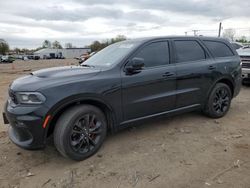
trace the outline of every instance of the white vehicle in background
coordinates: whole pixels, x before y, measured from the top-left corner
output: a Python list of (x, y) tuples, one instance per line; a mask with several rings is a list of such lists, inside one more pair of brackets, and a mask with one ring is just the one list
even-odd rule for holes
[(5, 56), (1, 56), (0, 63), (13, 63), (14, 59), (15, 60), (12, 56), (4, 55)]
[(250, 83), (250, 47), (246, 47), (246, 46), (244, 47), (237, 50), (237, 51), (241, 59), (242, 63), (242, 74), (243, 82), (248, 83)]
[(1, 59), (2, 62), (7, 62), (7, 61), (9, 58), (9, 56), (5, 55), (7, 56), (2, 56)]

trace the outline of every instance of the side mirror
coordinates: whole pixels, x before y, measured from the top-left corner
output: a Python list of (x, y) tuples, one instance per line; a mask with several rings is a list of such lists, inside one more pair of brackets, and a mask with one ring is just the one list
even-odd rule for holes
[(132, 59), (130, 65), (126, 67), (126, 71), (129, 73), (133, 73), (137, 72), (136, 73), (144, 67), (144, 59), (142, 58), (138, 58), (136, 57)]

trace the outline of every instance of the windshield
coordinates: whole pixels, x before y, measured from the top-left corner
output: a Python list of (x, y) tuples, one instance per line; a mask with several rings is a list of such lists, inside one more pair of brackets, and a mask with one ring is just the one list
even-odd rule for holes
[(115, 65), (118, 63), (128, 54), (134, 49), (138, 46), (138, 43), (134, 41), (127, 41), (123, 42), (119, 42), (111, 45), (98, 52), (80, 65), (84, 66), (103, 67), (110, 67)]

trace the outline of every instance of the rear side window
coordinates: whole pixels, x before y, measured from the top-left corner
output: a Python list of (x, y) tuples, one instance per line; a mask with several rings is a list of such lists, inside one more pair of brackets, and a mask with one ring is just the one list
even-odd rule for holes
[(169, 49), (168, 42), (154, 42), (142, 48), (135, 56), (135, 57), (142, 58), (144, 59), (145, 67), (149, 67), (160, 66), (164, 65), (169, 64)]
[(175, 45), (177, 59), (177, 63), (192, 61), (202, 60), (206, 59), (206, 53), (204, 50), (197, 41), (193, 41), (187, 40), (188, 41), (182, 40), (184, 41), (174, 41)]
[(204, 41), (205, 44), (210, 51), (213, 55), (215, 57), (221, 57), (234, 56), (233, 52), (231, 50), (225, 43), (216, 41)]

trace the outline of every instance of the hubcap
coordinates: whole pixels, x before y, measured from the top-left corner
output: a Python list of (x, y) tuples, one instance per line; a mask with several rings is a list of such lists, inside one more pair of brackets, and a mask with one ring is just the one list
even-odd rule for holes
[(216, 112), (218, 113), (222, 113), (226, 112), (229, 106), (230, 99), (229, 94), (227, 89), (223, 88), (220, 88), (216, 91), (213, 103), (213, 107)]
[(70, 136), (70, 142), (71, 146), (76, 152), (81, 153), (81, 154), (86, 153), (94, 149), (96, 145), (99, 141), (101, 136), (102, 128), (101, 124), (102, 125), (101, 121), (97, 118), (95, 114), (86, 114), (77, 120), (72, 128)]

